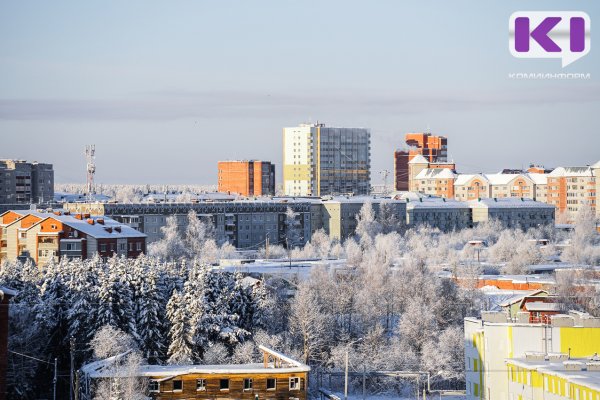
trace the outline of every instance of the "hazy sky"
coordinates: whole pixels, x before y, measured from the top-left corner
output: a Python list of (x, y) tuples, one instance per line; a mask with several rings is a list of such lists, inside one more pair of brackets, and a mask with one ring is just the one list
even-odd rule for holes
[[(85, 182), (84, 144), (97, 144), (97, 183), (216, 183), (217, 159), (264, 159), (276, 162), (280, 180), (282, 155), (282, 127), (315, 120), (336, 126), (371, 128), (373, 182), (380, 181), (378, 171), (392, 168), (393, 149), (402, 146), (405, 132), (427, 130), (449, 137), (449, 155), (457, 162), (459, 170), (493, 172), (505, 167), (519, 167), (534, 162), (548, 166), (592, 164), (600, 159), (600, 58), (592, 29), (592, 52), (563, 70), (559, 60), (526, 60), (513, 58), (508, 51), (508, 18), (516, 10), (580, 10), (589, 13), (593, 24), (600, 24), (600, 1), (399, 1), (121, 1), (0, 1), (0, 158), (20, 158), (54, 163), (56, 182)], [(507, 74), (515, 72), (590, 72), (593, 78), (585, 81), (511, 80)]]

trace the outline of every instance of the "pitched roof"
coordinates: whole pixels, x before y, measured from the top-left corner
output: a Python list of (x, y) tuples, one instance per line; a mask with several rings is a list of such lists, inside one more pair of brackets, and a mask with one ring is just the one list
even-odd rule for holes
[(570, 177), (589, 176), (593, 176), (591, 168), (588, 166), (578, 166), (574, 167), (559, 167), (553, 170), (548, 176), (553, 177)]
[(526, 174), (513, 174), (498, 173), (494, 174), (487, 174), (485, 175), (489, 182), (493, 185), (508, 185), (511, 181), (520, 177), (524, 178), (532, 182), (532, 179)]
[(474, 178), (476, 177), (482, 180), (487, 182), (488, 180), (486, 176), (482, 174), (459, 174), (454, 184), (455, 185), (464, 185)]
[[(129, 237), (133, 238), (148, 237), (143, 233), (138, 231), (124, 224), (107, 217), (99, 216), (94, 216), (80, 220), (70, 214), (66, 215), (65, 214), (57, 215), (52, 212), (40, 212), (27, 210), (23, 210), (22, 215), (34, 215), (43, 218), (31, 227), (36, 226), (48, 219), (54, 219), (72, 228), (95, 238), (124, 238)], [(93, 225), (88, 222), (88, 219), (94, 221)], [(98, 220), (103, 220), (104, 224), (98, 223)], [(120, 232), (114, 229), (120, 227)], [(111, 229), (104, 229), (106, 228), (113, 228)]]
[(418, 154), (411, 160), (407, 163), (410, 164), (429, 164), (429, 162), (426, 158), (419, 154)]
[(418, 173), (415, 179), (454, 179), (457, 175), (453, 171), (448, 168), (427, 168)]

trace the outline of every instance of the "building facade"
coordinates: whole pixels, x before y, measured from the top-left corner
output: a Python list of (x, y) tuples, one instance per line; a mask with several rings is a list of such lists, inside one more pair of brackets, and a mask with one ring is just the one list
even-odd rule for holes
[(104, 258), (108, 258), (116, 254), (130, 258), (134, 258), (146, 252), (146, 235), (124, 224), (105, 217), (95, 217), (88, 214), (72, 214), (68, 212), (56, 211), (49, 211), (11, 210), (0, 215), (0, 261), (5, 259), (11, 261), (20, 258), (33, 260), (39, 266), (45, 265), (52, 260), (57, 261), (62, 257), (73, 259), (84, 259), (91, 258), (97, 254)]
[(234, 193), (243, 196), (271, 196), (275, 195), (275, 165), (268, 161), (246, 160), (241, 161), (218, 161), (218, 191), (222, 193)]
[[(242, 400), (269, 399), (306, 400), (308, 396), (308, 375), (310, 367), (264, 346), (258, 346), (262, 353), (262, 363), (219, 365), (143, 365), (138, 368), (137, 375), (147, 381), (147, 395), (154, 400), (191, 399), (207, 399)], [(119, 361), (113, 360), (102, 360), (83, 366), (81, 370), (82, 381), (80, 385), (82, 399), (93, 399), (93, 381), (105, 379), (118, 379), (120, 375), (115, 376), (115, 371), (119, 369), (113, 365)]]
[[(600, 319), (581, 313), (560, 314), (551, 316), (550, 324), (530, 323), (529, 312), (518, 313), (517, 322), (509, 320), (505, 312), (483, 312), (482, 319), (472, 318), (464, 318), (465, 334), (465, 361), (467, 398), (492, 400), (499, 399), (518, 399), (524, 394), (515, 392), (515, 388), (511, 387), (511, 379), (510, 360), (525, 358), (527, 353), (532, 352), (540, 353), (545, 357), (555, 354), (559, 357), (571, 356), (575, 358), (588, 357), (600, 351)], [(555, 399), (560, 398), (549, 395), (545, 399)]]
[(300, 245), (304, 245), (311, 238), (311, 203), (307, 201), (287, 199), (283, 200), (269, 199), (260, 199), (256, 200), (232, 201), (209, 201), (193, 203), (147, 203), (125, 204), (101, 203), (65, 203), (64, 208), (74, 213), (88, 213), (92, 215), (105, 215), (142, 232), (148, 236), (148, 244), (162, 239), (161, 228), (166, 225), (168, 216), (175, 217), (180, 231), (186, 231), (189, 210), (194, 210), (199, 217), (211, 222), (215, 229), (217, 242), (222, 243), (227, 242), (238, 248), (257, 249), (264, 246), (268, 237), (270, 244), (284, 244), (286, 236), (286, 213), (288, 208), (295, 212), (299, 234)]
[(407, 133), (405, 136), (405, 142), (408, 147), (406, 150), (396, 150), (394, 153), (394, 166), (395, 190), (400, 191), (405, 191), (410, 190), (409, 163), (412, 159), (418, 155), (423, 156), (426, 161), (430, 163), (438, 163), (443, 164), (447, 163), (447, 138), (442, 136), (436, 136), (429, 133)]
[(346, 194), (367, 195), (370, 191), (370, 130), (362, 128), (347, 128), (327, 127), (323, 124), (301, 124), (296, 127), (288, 127), (283, 129), (283, 168), (284, 194), (288, 196), (316, 196)]
[(472, 211), (472, 220), (474, 224), (494, 220), (501, 222), (506, 228), (517, 228), (526, 229), (555, 224), (555, 208), (551, 205), (526, 198), (502, 197), (504, 198), (483, 198), (467, 201), (468, 205)]
[(574, 221), (578, 213), (583, 206), (591, 207), (598, 216), (598, 194), (597, 189), (598, 173), (600, 170), (600, 161), (593, 166), (577, 167), (559, 167), (552, 171), (548, 176), (548, 190), (547, 188), (548, 203), (553, 205), (557, 208), (557, 212), (565, 216), (568, 221)]
[(54, 173), (52, 164), (47, 164), (35, 162), (31, 163), (21, 160), (0, 160), (0, 204), (19, 204), (44, 203), (53, 201), (54, 195)]
[(450, 199), (438, 198), (419, 197), (415, 199), (407, 199), (406, 210), (406, 223), (408, 227), (414, 227), (424, 225), (439, 229), (444, 232), (464, 229), (472, 227), (471, 212), (470, 208), (465, 202), (461, 202)]
[(398, 200), (386, 198), (377, 198), (365, 196), (356, 196), (354, 197), (335, 197), (324, 199), (319, 202), (319, 206), (320, 214), (317, 220), (320, 221), (320, 226), (332, 239), (336, 239), (341, 241), (353, 236), (355, 233), (358, 221), (357, 217), (364, 204), (370, 202), (377, 219), (380, 214), (382, 204), (386, 204), (398, 223), (398, 228), (403, 229), (406, 225), (406, 202), (402, 200)]

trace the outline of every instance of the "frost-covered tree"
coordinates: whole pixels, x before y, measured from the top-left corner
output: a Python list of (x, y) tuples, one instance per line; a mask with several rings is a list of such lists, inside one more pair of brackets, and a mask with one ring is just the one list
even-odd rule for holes
[(177, 220), (175, 216), (169, 216), (166, 220), (166, 225), (160, 228), (163, 236), (161, 240), (152, 243), (148, 246), (149, 254), (165, 260), (177, 260), (186, 254), (184, 242), (183, 241), (178, 230)]
[(211, 262), (215, 260), (218, 249), (215, 239), (215, 233), (213, 224), (209, 220), (201, 219), (194, 210), (190, 210), (187, 217), (187, 227), (185, 233), (184, 243), (189, 259), (197, 258), (202, 261)]
[(290, 250), (301, 244), (302, 238), (301, 225), (299, 220), (298, 222), (298, 213), (294, 212), (290, 207), (288, 207), (286, 213), (285, 225), (286, 229), (286, 244), (289, 250)]
[(167, 354), (168, 358), (167, 362), (170, 364), (187, 364), (191, 363), (193, 359), (191, 330), (189, 324), (189, 318), (186, 312), (186, 305), (183, 297), (176, 291), (174, 291), (167, 305), (167, 317), (171, 325), (169, 332), (170, 343)]
[(374, 239), (377, 234), (381, 233), (382, 229), (381, 224), (376, 220), (374, 211), (371, 202), (365, 202), (356, 218), (357, 222), (356, 230), (356, 234), (359, 239), (360, 243), (363, 248), (367, 248), (372, 244)]

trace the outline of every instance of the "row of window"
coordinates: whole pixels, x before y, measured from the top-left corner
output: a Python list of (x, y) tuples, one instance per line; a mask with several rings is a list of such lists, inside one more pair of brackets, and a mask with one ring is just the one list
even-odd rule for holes
[[(175, 379), (171, 381), (170, 389), (163, 387), (163, 391), (171, 389), (173, 392), (183, 391), (183, 380), (179, 379)], [(301, 382), (299, 377), (289, 377), (289, 391), (301, 390)], [(156, 393), (161, 391), (161, 382), (158, 380), (149, 380), (149, 391), (152, 393)], [(277, 378), (266, 378), (266, 390), (271, 391), (275, 391), (278, 385)], [(254, 382), (253, 378), (244, 378), (243, 383), (243, 391), (252, 391), (254, 388)], [(207, 391), (206, 379), (201, 379), (196, 379), (195, 382), (196, 391)], [(219, 379), (219, 391), (229, 391), (230, 387), (230, 379)]]

